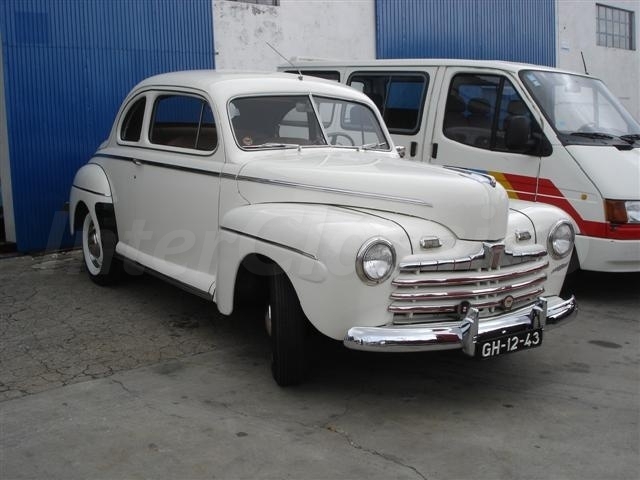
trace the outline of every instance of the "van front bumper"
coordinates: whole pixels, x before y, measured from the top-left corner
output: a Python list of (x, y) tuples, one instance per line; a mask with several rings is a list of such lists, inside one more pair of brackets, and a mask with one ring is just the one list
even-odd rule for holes
[(508, 314), (484, 319), (479, 318), (479, 311), (472, 307), (461, 321), (409, 325), (405, 326), (392, 325), (377, 327), (354, 327), (348, 330), (343, 343), (347, 348), (368, 351), (404, 352), (430, 351), (460, 349), (467, 355), (474, 356), (476, 352), (476, 345), (480, 342), (507, 335), (543, 329), (566, 322), (573, 318), (577, 312), (577, 303), (574, 296), (567, 300), (555, 297), (540, 297), (533, 305)]

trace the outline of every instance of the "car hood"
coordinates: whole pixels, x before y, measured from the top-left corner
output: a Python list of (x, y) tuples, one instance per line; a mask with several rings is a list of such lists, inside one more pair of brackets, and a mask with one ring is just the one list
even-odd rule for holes
[(574, 145), (565, 147), (595, 185), (605, 199), (636, 200), (640, 199), (640, 147), (628, 150), (620, 150), (614, 147), (590, 146), (583, 146)]
[(488, 181), (463, 173), (409, 161), (387, 158), (370, 151), (345, 151), (336, 149), (329, 152), (308, 150), (279, 152), (254, 152), (253, 158), (242, 167), (237, 177), (239, 193), (250, 203), (292, 202), (329, 204), (338, 206), (368, 208), (383, 212), (400, 213), (438, 222), (452, 230), (458, 238), (470, 240), (498, 240), (504, 238), (508, 219), (508, 196), (500, 185), (492, 186)]

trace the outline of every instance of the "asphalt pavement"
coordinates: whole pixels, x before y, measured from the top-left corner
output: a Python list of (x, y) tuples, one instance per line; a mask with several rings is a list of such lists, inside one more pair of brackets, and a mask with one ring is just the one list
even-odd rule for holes
[(540, 348), (481, 362), (454, 352), (419, 354), (375, 354), (351, 351), (325, 341), (315, 347), (311, 379), (302, 386), (283, 389), (274, 384), (269, 371), (270, 347), (258, 313), (247, 308), (228, 318), (217, 313), (214, 305), (146, 275), (129, 278), (116, 287), (97, 287), (85, 275), (78, 252), (33, 257), (0, 258), (0, 479), (134, 479), (293, 478), (310, 479), (359, 478), (488, 479), (638, 479), (640, 470), (640, 277), (636, 274), (582, 274), (574, 287), (581, 308), (576, 321), (547, 333)]

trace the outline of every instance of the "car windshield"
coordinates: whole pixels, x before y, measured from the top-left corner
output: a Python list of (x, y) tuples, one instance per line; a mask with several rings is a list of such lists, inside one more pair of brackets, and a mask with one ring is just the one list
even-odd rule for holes
[(522, 80), (553, 127), (560, 134), (602, 139), (625, 136), (632, 139), (640, 133), (640, 125), (626, 110), (618, 100), (600, 80), (584, 76), (555, 72), (531, 70), (524, 70), (520, 74)]
[(296, 148), (331, 145), (340, 147), (379, 150), (389, 150), (390, 146), (372, 109), (367, 105), (348, 100), (333, 98), (302, 95), (279, 95), (277, 96), (243, 97), (232, 100), (229, 104), (229, 115), (237, 143), (242, 149), (249, 150)]

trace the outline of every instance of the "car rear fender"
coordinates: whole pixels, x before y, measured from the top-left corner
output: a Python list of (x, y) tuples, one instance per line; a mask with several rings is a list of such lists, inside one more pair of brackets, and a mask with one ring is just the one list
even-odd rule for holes
[(88, 210), (94, 217), (94, 222), (98, 220), (96, 214), (96, 204), (113, 204), (111, 189), (106, 174), (100, 165), (89, 163), (79, 169), (74, 178), (70, 194), (69, 211), (70, 230), (72, 234), (81, 226), (77, 223), (80, 221), (76, 218), (79, 205), (84, 204)]

